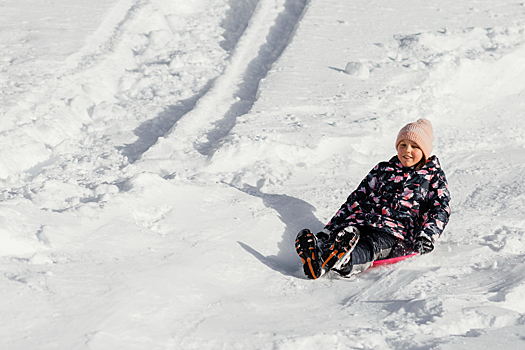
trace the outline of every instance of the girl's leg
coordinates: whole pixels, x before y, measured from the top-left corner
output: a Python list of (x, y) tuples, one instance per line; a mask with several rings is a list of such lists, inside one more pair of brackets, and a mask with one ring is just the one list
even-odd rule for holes
[(352, 253), (351, 259), (348, 263), (337, 270), (333, 270), (341, 275), (346, 277), (363, 272), (370, 267), (375, 260), (386, 258), (390, 254), (392, 250), (398, 243), (399, 239), (389, 234), (367, 228), (360, 228), (361, 236), (357, 244)]
[(359, 240), (360, 232), (357, 227), (349, 226), (341, 230), (336, 233), (332, 233), (328, 241), (322, 243), (320, 249), (322, 253), (322, 268), (326, 273), (333, 268), (338, 270), (341, 266), (346, 265), (351, 258), (351, 254)]

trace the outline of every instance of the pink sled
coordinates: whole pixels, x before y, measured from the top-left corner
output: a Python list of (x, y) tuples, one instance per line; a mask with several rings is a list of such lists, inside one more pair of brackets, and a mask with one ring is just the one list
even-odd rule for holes
[(386, 259), (378, 260), (374, 261), (372, 267), (382, 266), (387, 265), (395, 264), (396, 263), (414, 256), (418, 255), (418, 253), (411, 253), (413, 254)]

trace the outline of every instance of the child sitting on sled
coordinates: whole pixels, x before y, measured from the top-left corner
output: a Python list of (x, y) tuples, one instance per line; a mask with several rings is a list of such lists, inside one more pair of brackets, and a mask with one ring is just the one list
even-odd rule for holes
[(435, 243), (448, 223), (450, 212), (449, 202), (450, 196), (445, 175), (436, 156), (431, 156), (433, 136), (432, 124), (427, 119), (420, 119), (413, 123), (409, 123), (400, 130), (395, 143), (397, 154), (388, 161), (377, 164), (364, 179), (322, 231), (314, 234), (307, 229), (302, 230), (297, 236), (295, 247), (303, 263), (303, 269), (308, 278), (316, 279), (331, 270), (344, 277), (348, 277), (366, 270), (376, 260), (405, 255), (413, 252), (424, 254), (432, 252)]

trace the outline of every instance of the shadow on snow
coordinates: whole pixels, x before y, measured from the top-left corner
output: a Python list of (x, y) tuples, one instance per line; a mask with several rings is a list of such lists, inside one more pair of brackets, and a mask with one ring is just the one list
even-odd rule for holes
[(259, 188), (245, 185), (243, 189), (237, 188), (250, 195), (261, 198), (265, 206), (274, 210), (278, 213), (280, 219), (286, 226), (281, 240), (278, 244), (279, 251), (277, 255), (265, 256), (243, 242), (238, 242), (240, 246), (268, 267), (285, 275), (297, 277), (298, 275), (303, 276), (299, 272), (301, 265), (300, 260), (296, 253), (294, 245), (296, 236), (299, 231), (304, 228), (309, 228), (315, 232), (323, 228), (324, 224), (318, 220), (314, 214), (315, 207), (303, 200), (286, 195), (276, 194), (268, 194), (261, 192)]

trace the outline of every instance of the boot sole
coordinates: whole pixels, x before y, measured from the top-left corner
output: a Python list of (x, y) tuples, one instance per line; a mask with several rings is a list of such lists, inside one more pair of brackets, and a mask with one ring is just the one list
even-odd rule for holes
[(309, 230), (305, 229), (298, 233), (295, 243), (295, 246), (297, 253), (301, 259), (303, 264), (303, 270), (306, 276), (310, 279), (317, 279), (323, 275), (323, 271), (320, 265), (322, 261), (321, 261), (317, 247), (317, 239)]
[(353, 233), (353, 236), (347, 244), (343, 245), (341, 240), (337, 236), (334, 243), (330, 248), (329, 252), (330, 254), (325, 258), (321, 268), (325, 270), (338, 269), (343, 265), (349, 260), (350, 256), (356, 245), (359, 238), (358, 234)]

